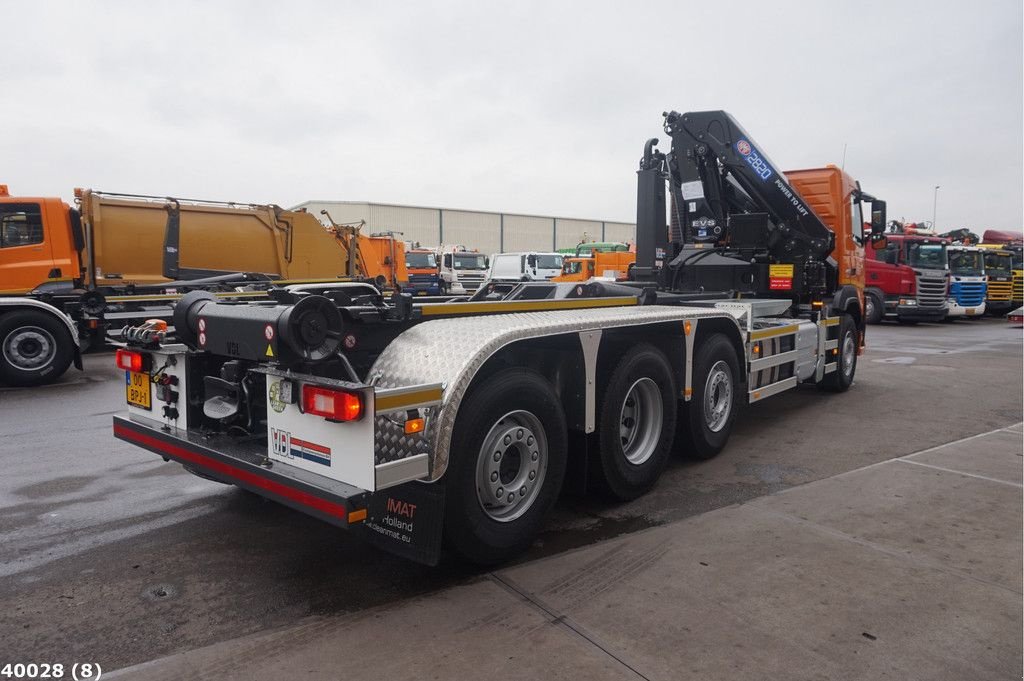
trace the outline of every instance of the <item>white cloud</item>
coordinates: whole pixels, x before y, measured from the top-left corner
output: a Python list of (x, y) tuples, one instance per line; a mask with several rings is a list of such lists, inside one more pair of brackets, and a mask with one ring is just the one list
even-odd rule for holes
[(660, 135), (661, 110), (729, 109), (783, 168), (839, 163), (847, 143), (847, 167), (871, 193), (887, 198), (893, 217), (931, 219), (933, 185), (939, 184), (939, 226), (1020, 229), (1022, 196), (1021, 4), (998, 0), (981, 10), (954, 2), (633, 3), (577, 2), (288, 3), (5, 3), (3, 86), (5, 104), (0, 111), (0, 177), (15, 193), (69, 196), (74, 185), (116, 191), (291, 204), (312, 198), (360, 199), (629, 220), (635, 215), (635, 165), (645, 139)]

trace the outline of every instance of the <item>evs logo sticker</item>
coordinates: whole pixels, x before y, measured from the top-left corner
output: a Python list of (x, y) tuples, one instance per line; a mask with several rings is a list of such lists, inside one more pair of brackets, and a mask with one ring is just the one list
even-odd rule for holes
[(768, 164), (752, 146), (746, 139), (739, 139), (736, 144), (736, 149), (745, 159), (754, 171), (763, 181), (767, 181), (772, 175), (773, 171)]

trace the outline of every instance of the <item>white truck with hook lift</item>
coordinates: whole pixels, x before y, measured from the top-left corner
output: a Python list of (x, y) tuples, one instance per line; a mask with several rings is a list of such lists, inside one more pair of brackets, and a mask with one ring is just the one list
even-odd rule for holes
[[(637, 259), (632, 282), (491, 282), (466, 301), (416, 304), (406, 293), (385, 297), (374, 287), (356, 283), (286, 287), (270, 291), (274, 302), (221, 302), (202, 292), (187, 293), (174, 307), (175, 340), (158, 325), (134, 329), (116, 361), (126, 371), (128, 414), (114, 416), (114, 435), (183, 465), (195, 474), (244, 488), (364, 536), (382, 548), (431, 565), (438, 561), (442, 542), (469, 561), (486, 564), (503, 561), (529, 547), (568, 477), (611, 499), (632, 500), (655, 485), (673, 450), (699, 459), (714, 456), (726, 445), (739, 404), (753, 403), (805, 383), (840, 392), (851, 387), (864, 338), (863, 247), (882, 241), (886, 208), (835, 166), (782, 174), (728, 113), (714, 111), (664, 116), (673, 147), (664, 154), (649, 140), (639, 169)], [(871, 234), (863, 234), (862, 203), (872, 203)]]

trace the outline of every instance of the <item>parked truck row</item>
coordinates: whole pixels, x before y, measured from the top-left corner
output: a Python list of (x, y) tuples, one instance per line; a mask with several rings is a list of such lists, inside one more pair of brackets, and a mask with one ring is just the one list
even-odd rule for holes
[(865, 261), (867, 280), (865, 292), (868, 323), (877, 323), (886, 318), (903, 323), (934, 322), (961, 317), (980, 317), (986, 314), (1002, 315), (1024, 304), (1022, 289), (1021, 253), (1024, 235), (987, 229), (979, 240), (965, 229), (938, 235), (932, 230), (914, 225), (907, 226), (893, 222), (887, 228), (885, 248), (869, 252)]

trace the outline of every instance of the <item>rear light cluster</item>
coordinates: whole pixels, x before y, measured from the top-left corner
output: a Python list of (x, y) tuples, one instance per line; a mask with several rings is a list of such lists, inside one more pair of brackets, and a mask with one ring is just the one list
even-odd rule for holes
[(116, 364), (118, 368), (128, 371), (140, 372), (148, 369), (149, 362), (149, 358), (141, 353), (122, 349), (116, 350)]
[(363, 412), (363, 403), (360, 395), (346, 391), (310, 385), (302, 385), (302, 406), (305, 413), (321, 416), (328, 419), (339, 421), (354, 421), (359, 419)]

